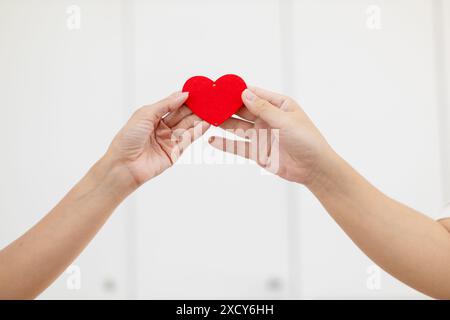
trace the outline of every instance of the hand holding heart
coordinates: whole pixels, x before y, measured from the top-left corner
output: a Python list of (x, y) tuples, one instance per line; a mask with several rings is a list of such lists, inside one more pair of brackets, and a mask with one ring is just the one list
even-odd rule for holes
[[(223, 122), (220, 127), (226, 130), (231, 130), (238, 136), (247, 140), (245, 141), (232, 141), (219, 137), (210, 137), (210, 144), (220, 150), (253, 160), (263, 167), (287, 180), (307, 185), (311, 184), (320, 172), (321, 167), (327, 156), (332, 152), (331, 148), (312, 122), (295, 101), (282, 95), (258, 88), (246, 89), (242, 94), (244, 105), (237, 113), (242, 119), (230, 118)], [(275, 155), (274, 145), (277, 149)]]
[(184, 150), (196, 139), (202, 135), (209, 128), (209, 124), (203, 121), (188, 108), (183, 105), (189, 94), (178, 92), (152, 105), (142, 107), (136, 111), (127, 123), (115, 137), (106, 155), (112, 163), (118, 164), (123, 170), (125, 176), (129, 176), (137, 187), (161, 173), (175, 163)]
[[(253, 160), (263, 167), (285, 179), (309, 185), (319, 173), (321, 159), (332, 150), (317, 129), (296, 102), (285, 96), (257, 88), (248, 89), (243, 80), (236, 76), (224, 76), (215, 82), (203, 77), (195, 77), (186, 82), (182, 92), (177, 93), (157, 103), (137, 110), (128, 122), (116, 136), (107, 152), (107, 156), (112, 162), (117, 163), (137, 186), (160, 174), (174, 163), (188, 146), (209, 128), (208, 122), (227, 130), (246, 140), (234, 141), (218, 137), (211, 137), (210, 144), (217, 149)], [(232, 118), (233, 113), (241, 118)]]

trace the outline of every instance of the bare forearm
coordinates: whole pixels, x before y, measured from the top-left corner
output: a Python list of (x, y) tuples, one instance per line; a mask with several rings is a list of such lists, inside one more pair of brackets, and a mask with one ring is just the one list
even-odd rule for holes
[(387, 197), (370, 184), (335, 153), (330, 151), (313, 183), (308, 186), (334, 219), (351, 238), (367, 255), (384, 269), (403, 282), (424, 293), (436, 298), (450, 298), (450, 234), (444, 226), (414, 210), (403, 205)]
[(133, 189), (133, 182), (126, 179), (123, 172), (105, 157), (94, 165), (86, 175), (47, 216), (21, 237), (0, 252), (0, 298), (23, 298), (27, 299), (36, 297), (63, 272), (72, 261), (76, 258), (105, 222), (112, 212)]

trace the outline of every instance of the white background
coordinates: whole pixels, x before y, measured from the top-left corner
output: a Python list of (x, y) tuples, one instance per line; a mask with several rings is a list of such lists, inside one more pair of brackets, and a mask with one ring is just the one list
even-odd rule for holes
[[(238, 73), (250, 84), (289, 94), (298, 100), (336, 150), (375, 185), (391, 196), (433, 217), (437, 216), (446, 201), (450, 201), (449, 136), (450, 113), (448, 107), (450, 53), (450, 6), (447, 1), (415, 0), (330, 0), (168, 1), (120, 0), (62, 1), (0, 0), (0, 200), (0, 246), (5, 246), (42, 218), (104, 152), (115, 133), (138, 106), (150, 103), (180, 89), (188, 77), (199, 74), (215, 78), (226, 73)], [(81, 289), (72, 291), (66, 284), (72, 275), (65, 273), (40, 297), (44, 299), (120, 298), (426, 298), (376, 268), (343, 233), (306, 189), (264, 174), (255, 166), (210, 150), (206, 137), (194, 145), (179, 164), (140, 189), (119, 208), (92, 243), (74, 263), (81, 272)], [(72, 13), (66, 11), (72, 4), (81, 9), (81, 29), (71, 30), (66, 24)], [(374, 29), (366, 24), (374, 9), (380, 9), (380, 29)]]

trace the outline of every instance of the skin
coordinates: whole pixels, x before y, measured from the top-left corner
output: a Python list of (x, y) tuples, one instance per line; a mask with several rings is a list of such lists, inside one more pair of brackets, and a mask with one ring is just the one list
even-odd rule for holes
[[(211, 137), (209, 142), (215, 148), (254, 160), (264, 168), (268, 168), (272, 162), (280, 162), (275, 173), (284, 179), (305, 185), (319, 200), (331, 216), (363, 252), (386, 271), (404, 283), (434, 298), (450, 299), (450, 219), (436, 221), (388, 197), (378, 190), (359, 174), (333, 150), (297, 103), (288, 97), (258, 88), (251, 88), (243, 92), (242, 98), (245, 105), (237, 114), (243, 119), (230, 119), (221, 125), (225, 129), (234, 129), (238, 136), (248, 139), (244, 141), (232, 141), (217, 137)], [(267, 140), (278, 145), (278, 153), (268, 147), (265, 154), (251, 152), (262, 140), (253, 132), (262, 129), (278, 129), (278, 134)], [(276, 152), (278, 158), (274, 160)]]
[(207, 130), (209, 125), (199, 119), (183, 104), (187, 98), (187, 94), (176, 93), (155, 104), (140, 108), (116, 136), (105, 154), (57, 205), (39, 222), (21, 237), (0, 252), (0, 299), (33, 299), (45, 289), (61, 274), (89, 243), (117, 206), (131, 193), (141, 185), (169, 168), (189, 145), (194, 140)]
[[(374, 187), (333, 151), (324, 138), (296, 102), (287, 97), (258, 88), (252, 88), (243, 92), (244, 107), (237, 113), (241, 118), (231, 118), (221, 125), (223, 129), (231, 130), (246, 141), (232, 141), (212, 136), (209, 143), (215, 148), (254, 160), (260, 165), (287, 180), (305, 185), (320, 201), (332, 217), (350, 237), (370, 258), (395, 277), (414, 288), (436, 298), (450, 299), (450, 219), (435, 221), (410, 208), (389, 198)], [(139, 109), (117, 135), (106, 153), (48, 215), (20, 238), (0, 252), (0, 299), (33, 299), (52, 283), (80, 253), (95, 235), (117, 206), (131, 193), (144, 183), (161, 173), (172, 165), (189, 144), (208, 129), (208, 125), (195, 116), (183, 104), (187, 98), (186, 94), (177, 93), (155, 104)]]

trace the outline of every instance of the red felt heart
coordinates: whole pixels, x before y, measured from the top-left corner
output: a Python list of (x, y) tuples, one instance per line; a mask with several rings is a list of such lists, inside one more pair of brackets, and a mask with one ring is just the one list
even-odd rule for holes
[(229, 74), (221, 77), (214, 82), (208, 78), (203, 76), (196, 76), (187, 80), (182, 89), (183, 92), (189, 92), (189, 96), (185, 104), (197, 115), (202, 119), (215, 126), (222, 124), (227, 119), (231, 117), (243, 104), (241, 94), (247, 87), (243, 79), (236, 75)]

